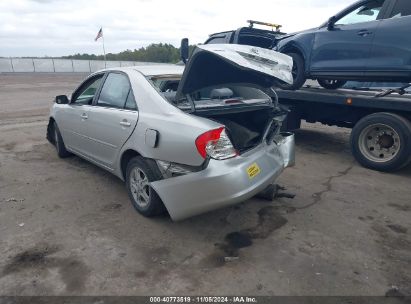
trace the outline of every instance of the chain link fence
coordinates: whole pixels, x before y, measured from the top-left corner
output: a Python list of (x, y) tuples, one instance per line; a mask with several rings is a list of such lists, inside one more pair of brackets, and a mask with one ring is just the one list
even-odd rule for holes
[(106, 68), (123, 67), (139, 65), (155, 65), (156, 63), (125, 61), (114, 61), (88, 60), (62, 59), (39, 59), (17, 58), (0, 58), (0, 73), (27, 72), (63, 72), (86, 73), (91, 73)]

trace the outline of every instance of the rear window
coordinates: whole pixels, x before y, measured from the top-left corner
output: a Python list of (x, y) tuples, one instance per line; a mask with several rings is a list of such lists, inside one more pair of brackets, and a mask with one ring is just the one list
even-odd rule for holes
[(239, 39), (239, 44), (248, 45), (264, 48), (271, 48), (273, 45), (273, 40), (269, 38), (260, 36), (252, 35), (241, 35)]

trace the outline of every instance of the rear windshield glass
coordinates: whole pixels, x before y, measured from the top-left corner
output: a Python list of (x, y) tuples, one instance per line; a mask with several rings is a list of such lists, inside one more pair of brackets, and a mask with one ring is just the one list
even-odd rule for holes
[(187, 97), (181, 100), (176, 100), (177, 91), (181, 77), (173, 76), (159, 76), (148, 78), (152, 84), (167, 101), (179, 108), (183, 110), (189, 110), (195, 108), (209, 108), (241, 105), (264, 104), (271, 104), (271, 98), (259, 89), (242, 84), (228, 84), (203, 88), (194, 92)]

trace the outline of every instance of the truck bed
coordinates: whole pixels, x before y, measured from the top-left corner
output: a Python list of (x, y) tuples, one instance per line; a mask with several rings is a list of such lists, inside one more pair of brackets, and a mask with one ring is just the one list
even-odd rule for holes
[(328, 125), (333, 125), (343, 127), (353, 128), (357, 122), (364, 117), (373, 113), (384, 112), (388, 112), (400, 115), (411, 121), (411, 91), (404, 95), (400, 95), (396, 93), (391, 94), (385, 97), (376, 97), (375, 95), (386, 90), (385, 88), (359, 89), (348, 89), (328, 90), (321, 87), (315, 83), (314, 85), (308, 85), (296, 91), (276, 89), (280, 104), (286, 106), (290, 111), (286, 123), (283, 127), (287, 130), (294, 130), (299, 128), (301, 119), (311, 123), (319, 122)]
[(295, 91), (276, 89), (281, 104), (292, 105), (296, 106), (302, 103), (313, 103), (317, 104), (346, 106), (360, 108), (369, 108), (394, 111), (400, 111), (411, 112), (411, 93), (401, 95), (394, 93), (385, 97), (375, 97), (376, 94), (381, 92), (384, 90), (372, 89), (365, 90), (349, 89), (328, 90), (317, 86), (306, 86), (299, 90)]

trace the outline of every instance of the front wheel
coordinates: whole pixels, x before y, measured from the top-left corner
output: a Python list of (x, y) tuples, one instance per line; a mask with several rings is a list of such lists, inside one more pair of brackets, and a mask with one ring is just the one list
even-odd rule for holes
[(288, 90), (297, 90), (301, 88), (304, 84), (306, 80), (305, 75), (305, 65), (303, 57), (300, 54), (296, 53), (286, 53), (286, 55), (290, 56), (293, 60), (292, 77), (293, 75), (293, 84), (281, 83), (277, 84), (281, 89)]
[(340, 88), (346, 84), (347, 82), (348, 81), (338, 80), (331, 80), (323, 79), (319, 79), (317, 80), (320, 85), (321, 86), (326, 89), (334, 90)]
[(149, 217), (157, 215), (165, 212), (165, 208), (160, 198), (155, 191), (151, 188), (150, 183), (161, 179), (162, 176), (155, 162), (152, 160), (138, 156), (131, 159), (127, 165), (126, 176), (126, 185), (129, 197), (134, 208), (143, 215)]
[(407, 165), (411, 159), (411, 123), (404, 118), (398, 115), (390, 113), (375, 113), (365, 117), (358, 122), (353, 129), (351, 135), (351, 146), (353, 155), (359, 163), (365, 167), (381, 171), (389, 172), (397, 170)]

